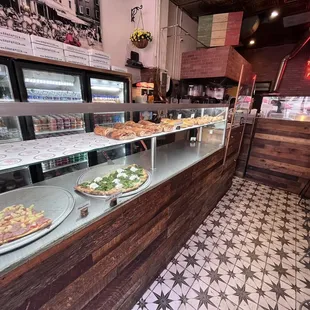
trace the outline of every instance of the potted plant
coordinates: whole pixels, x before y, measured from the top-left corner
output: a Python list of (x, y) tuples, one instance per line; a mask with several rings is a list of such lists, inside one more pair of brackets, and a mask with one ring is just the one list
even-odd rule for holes
[(153, 39), (151, 33), (138, 28), (134, 30), (130, 37), (131, 42), (138, 48), (141, 49), (145, 48), (148, 44), (150, 41), (151, 43)]

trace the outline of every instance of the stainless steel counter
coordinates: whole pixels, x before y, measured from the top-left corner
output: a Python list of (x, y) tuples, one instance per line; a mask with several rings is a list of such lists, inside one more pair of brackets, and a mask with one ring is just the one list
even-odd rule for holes
[[(24, 247), (0, 256), (0, 276), (14, 268), (22, 264), (31, 258), (67, 238), (71, 235), (111, 212), (117, 208), (121, 208), (125, 203), (135, 198), (153, 188), (212, 154), (221, 148), (218, 144), (191, 143), (187, 141), (180, 141), (157, 148), (157, 168), (151, 171), (151, 156), (150, 150), (113, 161), (117, 164), (130, 164), (135, 163), (149, 170), (152, 172), (152, 181), (150, 186), (142, 192), (134, 196), (119, 199), (117, 207), (111, 208), (108, 203), (102, 200), (89, 198), (79, 194), (74, 191), (74, 187), (78, 178), (86, 170), (82, 170), (66, 175), (36, 184), (37, 185), (51, 185), (63, 187), (71, 192), (75, 199), (75, 206), (71, 214), (55, 229), (40, 239)], [(90, 203), (89, 210), (89, 215), (85, 218), (80, 218), (80, 213), (78, 208), (88, 202)]]

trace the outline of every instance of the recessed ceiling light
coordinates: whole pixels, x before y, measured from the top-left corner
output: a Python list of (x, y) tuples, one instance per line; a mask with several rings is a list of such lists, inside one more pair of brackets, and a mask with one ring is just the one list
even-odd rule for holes
[(253, 39), (249, 41), (250, 46), (251, 45), (254, 45), (255, 44), (255, 40)]
[(274, 12), (273, 10), (270, 16), (270, 18), (274, 18), (278, 16), (279, 14), (279, 12), (275, 10)]

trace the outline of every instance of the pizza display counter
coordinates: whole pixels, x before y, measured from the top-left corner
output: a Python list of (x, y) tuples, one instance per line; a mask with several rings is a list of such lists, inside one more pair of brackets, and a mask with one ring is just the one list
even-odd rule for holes
[[(216, 107), (223, 110), (224, 118), (220, 121), (174, 129), (188, 131), (188, 139), (156, 147), (156, 136), (144, 137), (136, 137), (137, 141), (150, 139), (151, 149), (103, 164), (35, 184), (32, 188), (61, 188), (73, 197), (74, 207), (54, 229), (27, 244), (0, 255), (0, 299), (1, 309), (130, 309), (137, 297), (180, 248), (225, 193), (230, 186), (235, 167), (235, 157), (225, 158), (225, 141), (227, 106)], [(104, 198), (92, 197), (74, 190), (83, 174), (87, 173), (94, 177), (86, 186), (96, 183), (100, 187), (102, 179), (116, 170), (118, 175), (126, 173), (125, 168), (134, 164), (136, 168), (141, 166), (147, 173), (147, 177), (139, 189), (135, 188), (134, 194), (121, 196), (119, 191)], [(202, 126), (218, 129), (216, 138), (200, 142)], [(105, 146), (101, 145), (102, 141), (97, 141), (96, 145), (92, 144), (83, 145), (85, 152), (95, 149), (104, 152)], [(216, 109), (201, 105), (200, 111), (208, 116)], [(48, 195), (42, 195), (41, 204), (48, 204), (53, 197)], [(115, 184), (126, 186), (119, 175)], [(38, 200), (34, 208), (39, 211), (43, 209)], [(128, 104), (127, 109), (140, 109)], [(0, 197), (1, 209), (5, 200)], [(11, 161), (9, 165), (18, 165)], [(27, 204), (31, 201), (27, 196)], [(16, 204), (24, 202), (16, 200)], [(154, 105), (153, 109), (160, 110)], [(101, 105), (103, 113), (105, 108)]]

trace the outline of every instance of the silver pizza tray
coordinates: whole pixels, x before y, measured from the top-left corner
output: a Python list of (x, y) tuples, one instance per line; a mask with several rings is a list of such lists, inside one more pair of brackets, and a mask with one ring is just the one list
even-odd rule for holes
[(43, 236), (51, 231), (64, 221), (66, 217), (70, 214), (73, 209), (75, 201), (71, 193), (62, 188), (53, 186), (33, 186), (19, 189), (4, 193), (0, 195), (0, 211), (7, 207), (18, 204), (22, 204), (26, 207), (33, 205), (36, 211), (44, 211), (44, 216), (52, 220), (52, 224), (48, 227), (35, 232), (13, 241), (4, 244), (0, 246), (0, 255), (16, 249), (34, 241), (35, 240)]
[[(77, 185), (78, 185), (87, 181), (89, 181), (93, 180), (97, 177), (101, 177), (119, 169), (123, 169), (127, 167), (129, 165), (118, 165), (112, 164), (114, 165), (109, 165), (98, 167), (94, 167), (89, 169), (79, 177), (77, 181)], [(124, 193), (120, 193), (117, 197), (126, 197), (137, 194), (147, 188), (151, 183), (151, 174), (149, 171), (145, 170), (146, 171), (148, 175), (148, 179), (137, 189), (129, 192)], [(108, 200), (112, 198), (110, 197), (116, 195), (107, 196), (109, 195), (95, 195), (86, 193), (78, 192), (81, 194), (94, 198), (100, 199), (104, 199)]]

